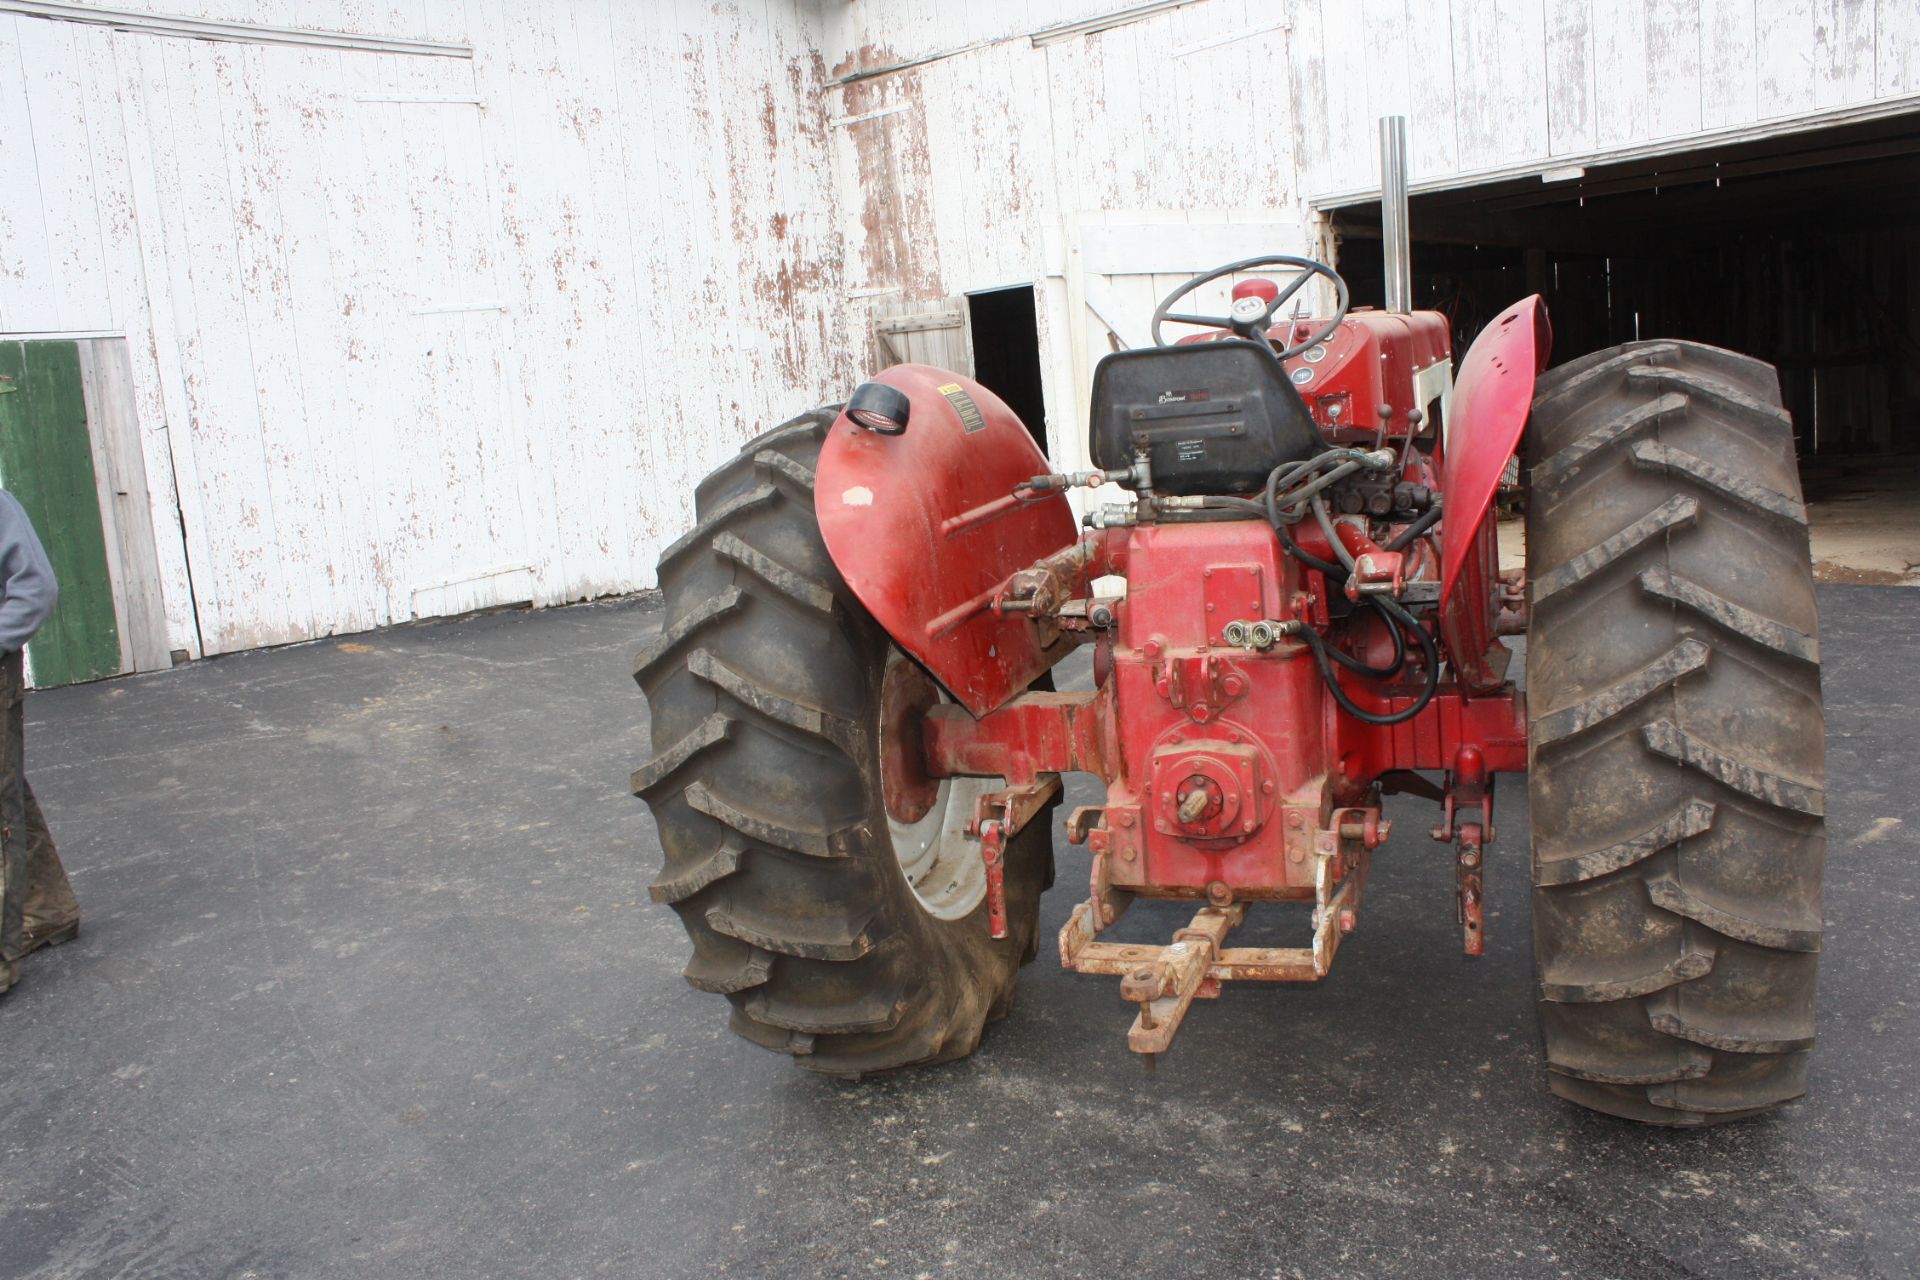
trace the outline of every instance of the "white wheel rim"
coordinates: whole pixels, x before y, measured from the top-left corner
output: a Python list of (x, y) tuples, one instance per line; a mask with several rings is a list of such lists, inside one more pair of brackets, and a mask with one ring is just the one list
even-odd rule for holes
[[(917, 820), (906, 824), (888, 816), (887, 824), (895, 856), (908, 886), (924, 912), (939, 920), (959, 920), (971, 914), (985, 899), (987, 887), (986, 870), (979, 841), (966, 834), (965, 826), (975, 815), (978, 799), (1005, 786), (1002, 779), (959, 777), (940, 780), (932, 806)], [(911, 661), (895, 649), (889, 656), (889, 663)], [(940, 702), (949, 704), (952, 700), (941, 690)]]
[(986, 896), (986, 870), (978, 841), (965, 834), (965, 824), (973, 817), (978, 799), (1003, 785), (996, 779), (952, 778), (941, 781), (933, 806), (918, 821), (908, 824), (887, 820), (894, 852), (908, 886), (923, 909), (938, 920), (962, 919), (977, 908)]

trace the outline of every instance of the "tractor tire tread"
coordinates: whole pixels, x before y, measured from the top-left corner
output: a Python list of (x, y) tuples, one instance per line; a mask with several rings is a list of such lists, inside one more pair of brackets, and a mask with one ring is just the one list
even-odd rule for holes
[(1821, 660), (1817, 639), (1754, 610), (1739, 605), (1662, 566), (1656, 566), (1642, 572), (1638, 579), (1643, 592), (1690, 610), (1723, 630), (1762, 648), (1816, 667)]
[(1545, 489), (1560, 487), (1582, 473), (1586, 463), (1596, 455), (1625, 440), (1634, 439), (1663, 421), (1686, 410), (1689, 401), (1683, 394), (1669, 393), (1647, 403), (1633, 405), (1598, 424), (1573, 443), (1544, 459), (1532, 470), (1533, 485)]
[(1051, 873), (1050, 807), (1008, 842), (1005, 870), (1011, 937), (996, 941), (987, 934), (984, 903), (962, 920), (938, 921), (919, 906), (898, 867), (880, 794), (875, 708), (889, 641), (834, 570), (813, 510), (814, 465), (839, 410), (830, 407), (801, 416), (754, 438), (695, 487), (695, 527), (663, 552), (659, 570), (665, 617), (635, 660), (635, 676), (650, 705), (655, 752), (631, 777), (658, 828), (664, 861), (648, 893), (677, 912), (693, 946), (684, 975), (690, 986), (727, 997), (732, 1030), (756, 1046), (790, 1055), (807, 1070), (853, 1076), (948, 1060), (971, 1051), (994, 1012), (1010, 1007), (1014, 975), (1035, 944), (1040, 889)]
[(1686, 479), (1731, 501), (1743, 504), (1761, 513), (1801, 526), (1806, 524), (1804, 505), (1796, 498), (1747, 480), (1694, 455), (1653, 441), (1638, 441), (1629, 450), (1629, 455), (1637, 465)]
[(1813, 996), (1822, 932), (1819, 879), (1824, 858), (1824, 792), (1817, 622), (1792, 434), (1770, 366), (1693, 342), (1639, 342), (1584, 357), (1539, 379), (1526, 448), (1533, 486), (1527, 510), (1531, 616), (1528, 651), (1535, 948), (1541, 1023), (1552, 1091), (1583, 1106), (1646, 1123), (1693, 1127), (1753, 1116), (1803, 1094), (1814, 1033)]

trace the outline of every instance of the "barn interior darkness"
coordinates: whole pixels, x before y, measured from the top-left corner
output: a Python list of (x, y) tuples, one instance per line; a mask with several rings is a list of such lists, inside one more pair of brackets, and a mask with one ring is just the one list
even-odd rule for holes
[(1041, 361), (1038, 341), (1036, 292), (1032, 285), (969, 293), (967, 307), (976, 381), (998, 394), (1026, 425), (1044, 454), (1048, 451)]
[[(1748, 353), (1777, 365), (1811, 493), (1817, 475), (1877, 468), (1891, 455), (1920, 455), (1920, 115), (1824, 130), (1413, 196), (1411, 206), (1415, 303), (1452, 316), (1456, 354), (1508, 303), (1533, 291), (1546, 297), (1554, 329), (1553, 363), (1634, 338), (1672, 337), (1696, 340)], [(1359, 306), (1383, 301), (1378, 204), (1335, 210), (1341, 265)]]

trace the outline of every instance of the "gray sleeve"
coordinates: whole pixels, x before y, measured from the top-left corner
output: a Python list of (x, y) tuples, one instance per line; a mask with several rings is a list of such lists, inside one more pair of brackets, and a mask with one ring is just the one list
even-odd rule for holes
[(50, 615), (57, 600), (58, 589), (51, 563), (24, 509), (12, 495), (0, 489), (0, 653), (11, 653), (25, 646)]

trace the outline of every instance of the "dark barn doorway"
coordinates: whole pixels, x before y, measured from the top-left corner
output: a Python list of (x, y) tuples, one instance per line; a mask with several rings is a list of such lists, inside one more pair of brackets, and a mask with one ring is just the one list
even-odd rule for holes
[[(1508, 303), (1533, 291), (1545, 296), (1554, 325), (1554, 364), (1633, 338), (1688, 338), (1748, 353), (1777, 366), (1785, 405), (1793, 415), (1817, 577), (1827, 581), (1920, 585), (1920, 115), (1909, 114), (1696, 149), (1683, 154), (1576, 167), (1412, 197), (1414, 301), (1452, 316), (1456, 355)], [(1378, 203), (1332, 210), (1341, 266), (1359, 304), (1382, 303)]]
[[(1777, 365), (1803, 459), (1852, 460), (1920, 454), (1920, 117), (1910, 115), (1635, 161), (1563, 171), (1412, 197), (1414, 301), (1453, 316), (1457, 356), (1486, 321), (1530, 291), (1546, 297), (1554, 327), (1554, 364), (1635, 337), (1694, 339), (1751, 354)], [(1334, 210), (1342, 267), (1358, 304), (1382, 304), (1378, 204)]]
[(1042, 451), (1049, 456), (1037, 321), (1036, 296), (1033, 286), (1026, 285), (967, 294), (976, 380), (1001, 397), (1025, 423)]

